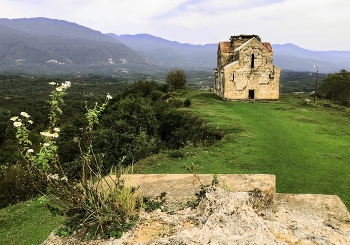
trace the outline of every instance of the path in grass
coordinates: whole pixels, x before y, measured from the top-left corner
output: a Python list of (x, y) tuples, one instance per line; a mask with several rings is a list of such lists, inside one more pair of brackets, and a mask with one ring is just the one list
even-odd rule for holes
[(199, 173), (250, 173), (275, 174), (277, 179), (277, 191), (286, 193), (307, 193), (336, 194), (350, 207), (349, 187), (350, 179), (350, 119), (343, 114), (336, 111), (317, 108), (310, 106), (301, 106), (296, 103), (292, 104), (282, 98), (280, 102), (260, 103), (228, 102), (220, 100), (208, 93), (192, 94), (192, 109), (213, 126), (234, 132), (221, 142), (215, 146), (201, 149), (191, 148), (184, 149), (185, 157), (177, 160), (171, 160), (164, 158), (155, 159), (156, 165), (145, 168), (145, 172), (166, 173), (174, 173), (185, 172), (185, 167), (193, 163), (197, 165)]
[(266, 103), (220, 102), (216, 104), (219, 112), (223, 113), (225, 117), (232, 114), (231, 124), (238, 123), (245, 130), (230, 150), (223, 146), (227, 152), (232, 152), (234, 156), (232, 164), (242, 172), (253, 173), (271, 173), (277, 175), (277, 192), (338, 194), (349, 207), (350, 201), (349, 194), (350, 170), (350, 134), (349, 119), (335, 111), (328, 111), (306, 106), (293, 106), (286, 104), (282, 102)]

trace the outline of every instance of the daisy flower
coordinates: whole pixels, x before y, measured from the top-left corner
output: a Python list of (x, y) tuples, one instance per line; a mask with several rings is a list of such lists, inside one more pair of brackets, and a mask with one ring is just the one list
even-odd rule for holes
[(20, 127), (22, 124), (23, 123), (17, 121), (12, 124), (16, 127)]
[(24, 117), (28, 118), (31, 116), (29, 114), (25, 112), (21, 112), (20, 115), (22, 115)]

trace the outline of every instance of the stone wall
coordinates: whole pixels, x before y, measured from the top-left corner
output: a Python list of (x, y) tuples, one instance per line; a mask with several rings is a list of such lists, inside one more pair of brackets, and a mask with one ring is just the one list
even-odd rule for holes
[(218, 57), (218, 66), (215, 73), (214, 93), (225, 99), (272, 99), (274, 100), (279, 98), (279, 89), (280, 69), (273, 65), (273, 52), (255, 38), (253, 38), (248, 41), (244, 39), (238, 39), (233, 42), (223, 42), (219, 44)]

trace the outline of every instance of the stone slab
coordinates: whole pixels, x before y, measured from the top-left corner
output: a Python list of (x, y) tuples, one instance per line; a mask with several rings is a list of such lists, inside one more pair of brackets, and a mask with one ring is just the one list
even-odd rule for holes
[[(131, 175), (124, 175), (127, 185), (134, 186), (139, 186), (139, 195), (155, 197), (158, 196), (163, 192), (167, 193), (166, 197), (168, 202), (186, 203), (189, 200), (195, 199), (195, 195), (200, 189), (200, 184), (207, 185), (211, 185), (214, 176), (210, 174), (198, 174), (199, 181), (193, 174), (135, 174)], [(274, 200), (276, 189), (276, 179), (274, 175), (260, 174), (256, 174), (252, 175), (248, 174), (218, 174), (217, 176), (219, 184), (217, 186), (232, 192), (252, 192), (255, 190), (260, 190), (265, 197), (265, 200)]]

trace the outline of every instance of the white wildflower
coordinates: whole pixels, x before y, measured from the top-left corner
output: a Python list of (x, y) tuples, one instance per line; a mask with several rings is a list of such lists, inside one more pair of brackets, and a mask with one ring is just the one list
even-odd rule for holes
[(107, 97), (107, 99), (112, 99), (113, 98), (108, 92)]
[(60, 132), (60, 129), (57, 127), (56, 126), (53, 130), (56, 132)]
[(58, 180), (59, 178), (58, 174), (52, 174), (54, 175), (50, 174), (48, 175), (47, 176), (47, 180), (50, 181), (51, 179)]
[(45, 143), (44, 142), (43, 146), (47, 147), (51, 145), (49, 143)]
[(13, 117), (9, 120), (13, 121), (16, 121), (18, 118), (18, 116), (14, 116), (16, 117)]
[(28, 149), (27, 152), (29, 153), (33, 153), (35, 151), (32, 149)]
[(56, 87), (56, 91), (61, 92), (62, 91), (62, 87)]
[(71, 82), (69, 81), (64, 81), (66, 82), (62, 83), (62, 86), (65, 88), (69, 88), (71, 86)]
[(58, 138), (60, 136), (55, 132), (49, 136), (52, 136), (50, 137)]
[(51, 133), (49, 132), (40, 132), (41, 135), (46, 137), (50, 137), (51, 135)]
[(16, 127), (19, 127), (23, 124), (21, 122), (17, 121), (12, 124)]
[(51, 82), (48, 84), (52, 85), (56, 85), (56, 83), (55, 82)]
[(33, 124), (33, 121), (32, 120), (28, 120), (28, 123)]
[(65, 176), (60, 179), (63, 181), (68, 181), (68, 178)]
[(21, 112), (20, 114), (25, 117), (28, 118), (31, 116), (29, 114), (25, 112)]

